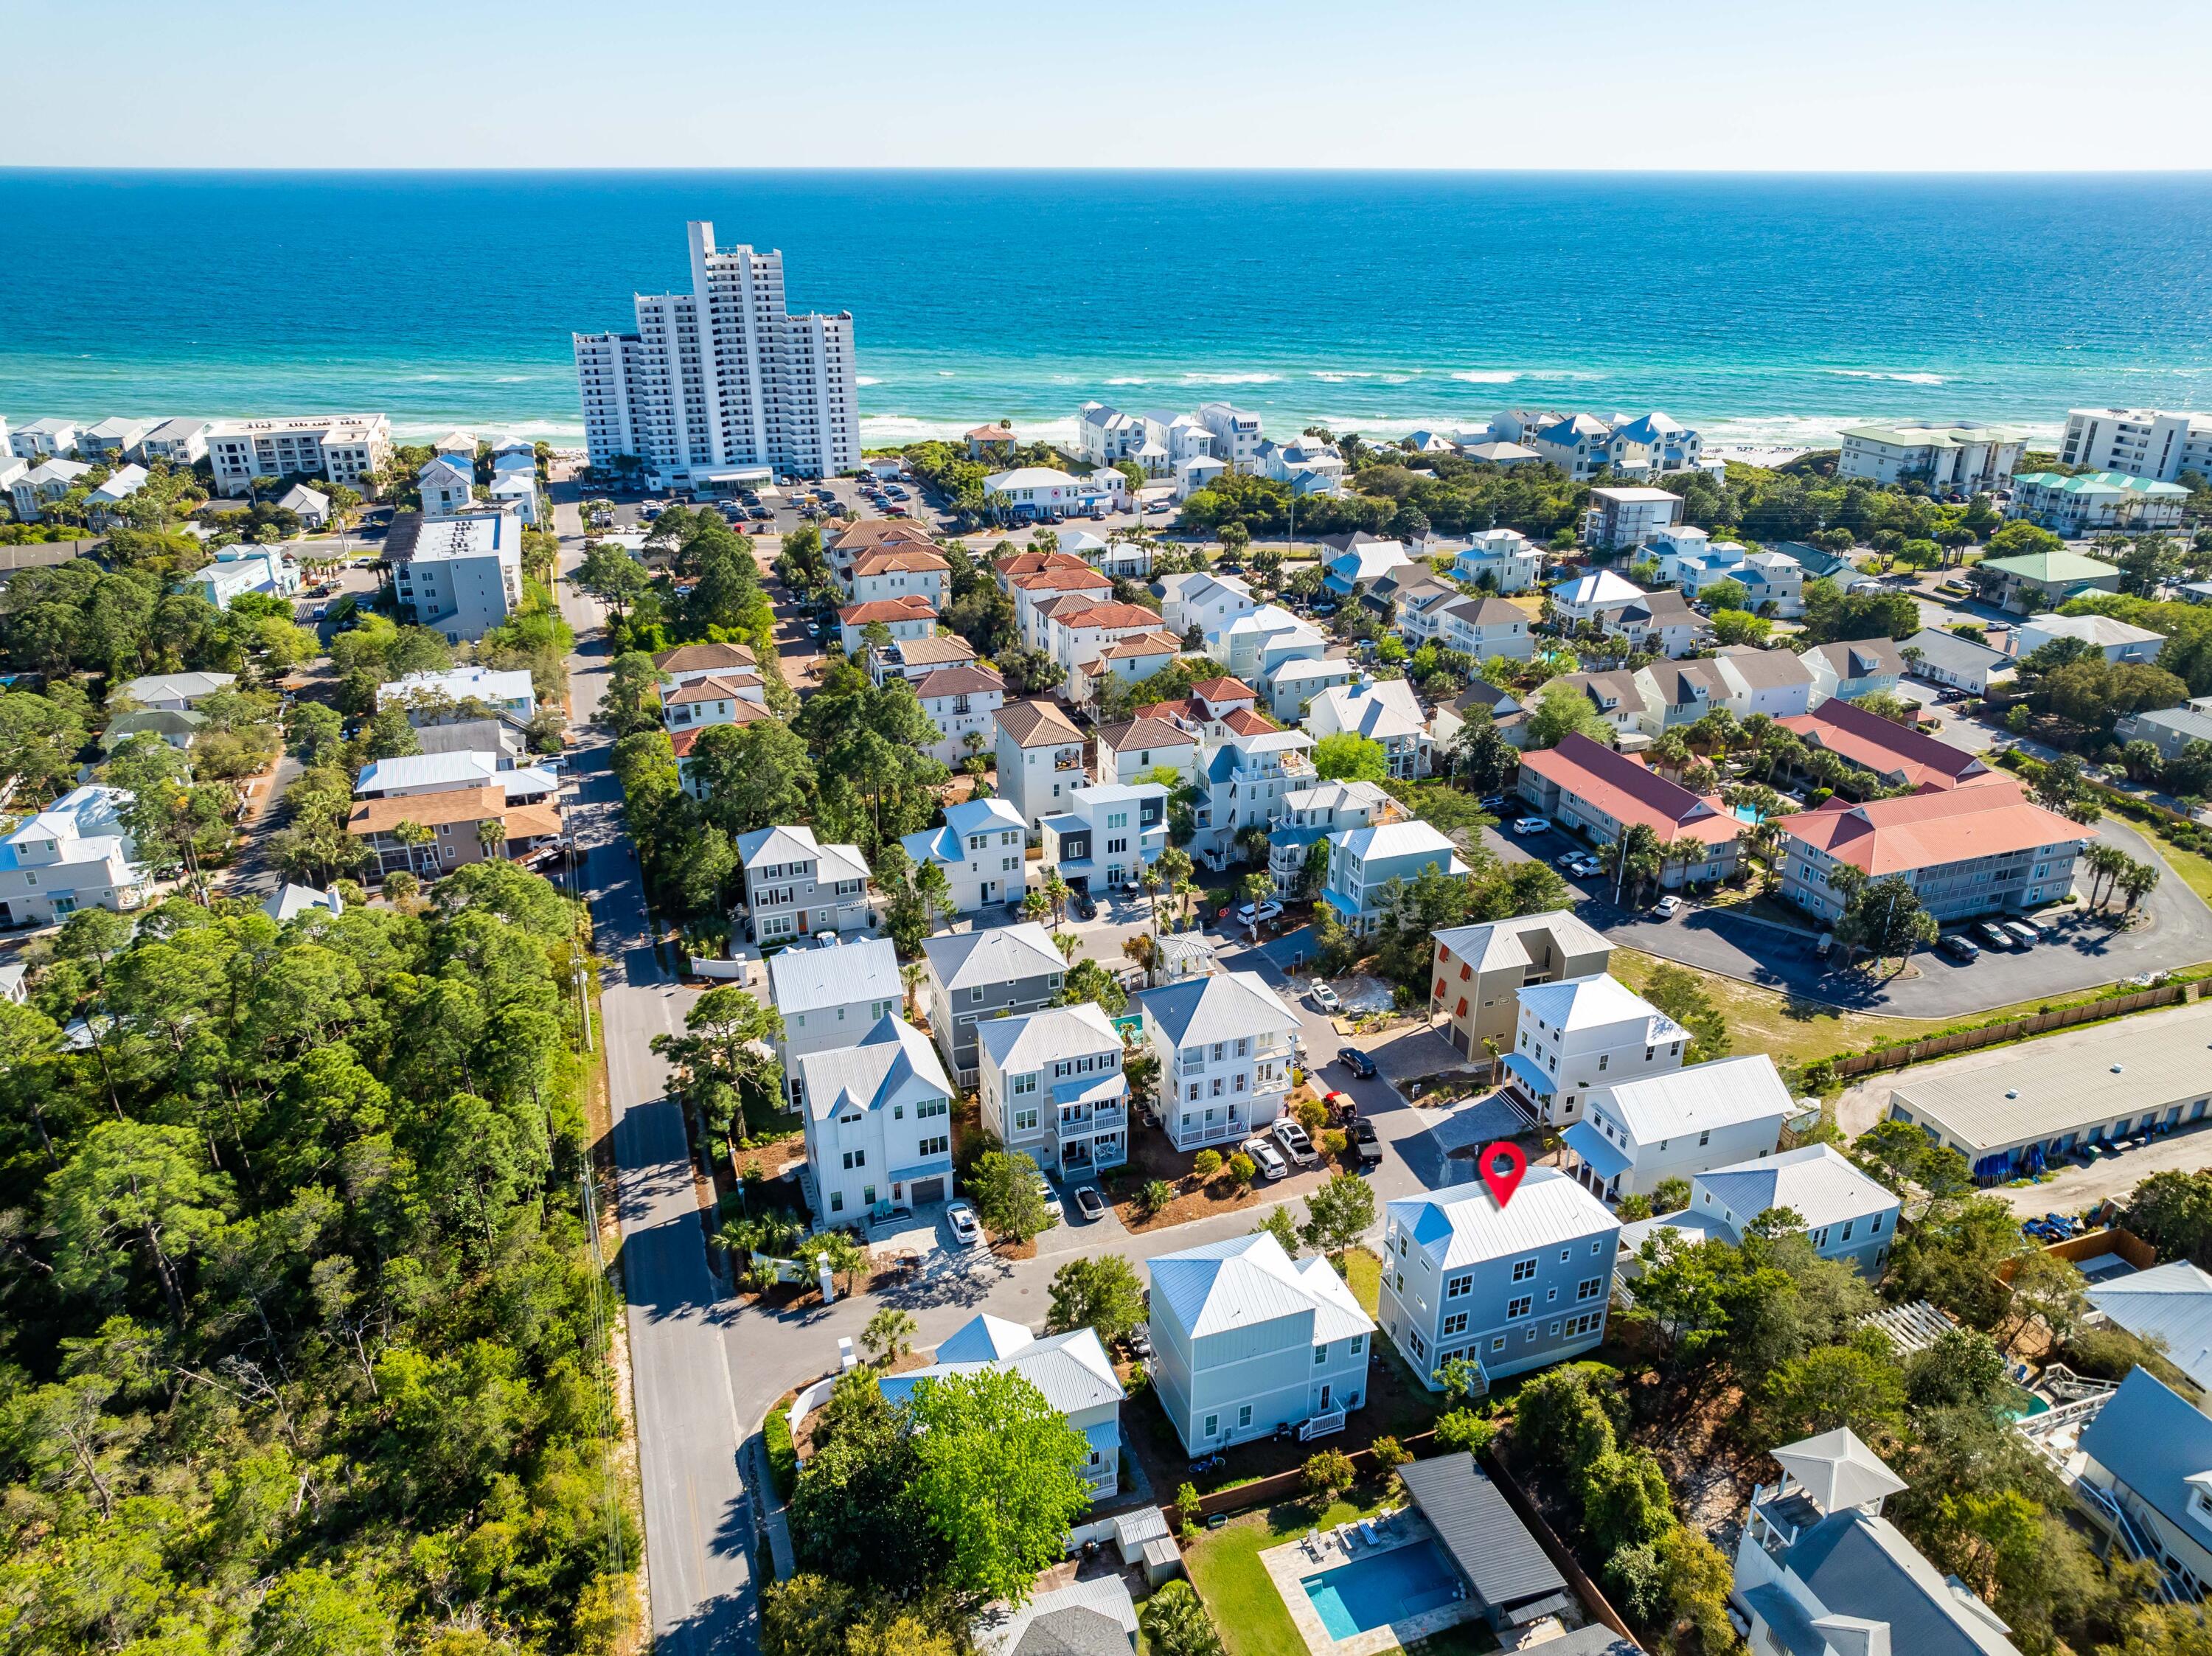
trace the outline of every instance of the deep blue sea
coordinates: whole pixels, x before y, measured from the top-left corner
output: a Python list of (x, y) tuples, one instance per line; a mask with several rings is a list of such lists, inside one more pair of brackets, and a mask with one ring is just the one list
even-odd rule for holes
[(0, 173), (0, 411), (12, 419), (384, 409), (410, 434), (461, 425), (572, 439), (580, 434), (568, 333), (631, 325), (629, 294), (684, 283), (686, 219), (712, 219), (720, 241), (781, 248), (792, 306), (854, 312), (866, 437), (891, 442), (1011, 416), (1024, 430), (1063, 434), (1083, 399), (1176, 409), (1227, 395), (1284, 431), (1314, 422), (1376, 434), (1476, 422), (1501, 405), (1668, 411), (1721, 442), (1809, 443), (1865, 417), (1983, 417), (2055, 431), (2069, 406), (2103, 403), (2212, 409), (2212, 176), (1966, 178), (1290, 173)]

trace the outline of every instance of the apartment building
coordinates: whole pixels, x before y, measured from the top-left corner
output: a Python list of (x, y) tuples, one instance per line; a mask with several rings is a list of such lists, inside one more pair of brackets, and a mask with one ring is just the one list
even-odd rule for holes
[(1685, 1029), (1607, 974), (1526, 986), (1518, 992), (1513, 1046), (1503, 1058), (1507, 1094), (1544, 1125), (1562, 1126), (1579, 1118), (1583, 1103), (1595, 1089), (1680, 1068), (1688, 1038)]
[(1622, 840), (1632, 825), (1648, 826), (1665, 845), (1695, 841), (1703, 850), (1698, 860), (1670, 859), (1661, 871), (1661, 883), (1668, 887), (1723, 880), (1734, 871), (1740, 854), (1742, 824), (1717, 796), (1700, 796), (1660, 775), (1638, 758), (1614, 751), (1577, 733), (1570, 733), (1554, 748), (1525, 753), (1522, 758), (1517, 792), (1539, 812), (1581, 830), (1596, 844)]
[(902, 845), (915, 866), (934, 864), (946, 875), (952, 912), (965, 914), (991, 905), (1020, 901), (1025, 887), (1024, 861), (1027, 826), (1018, 810), (1001, 797), (966, 800), (945, 808), (943, 825), (902, 837)]
[(312, 476), (349, 486), (365, 495), (374, 494), (375, 474), (391, 459), (393, 447), (389, 418), (380, 414), (333, 415), (216, 422), (204, 434), (216, 493), (233, 498), (251, 494), (255, 478)]
[(825, 1226), (855, 1226), (945, 1199), (952, 1184), (951, 1106), (953, 1089), (927, 1035), (889, 1012), (854, 1043), (809, 1052), (798, 1059), (807, 1164), (817, 1218)]
[(522, 520), (511, 510), (492, 509), (422, 518), (410, 544), (391, 555), (394, 590), (401, 605), (411, 607), (416, 622), (445, 634), (450, 643), (477, 640), (504, 622), (522, 602)]
[(1042, 869), (1058, 870), (1069, 887), (1097, 895), (1139, 884), (1142, 870), (1155, 862), (1169, 843), (1166, 786), (1152, 780), (1131, 784), (1102, 783), (1077, 787), (1070, 795), (1068, 811), (1045, 816), (1040, 825), (1042, 841)]
[(1303, 889), (1312, 846), (1343, 831), (1406, 820), (1407, 812), (1382, 786), (1371, 781), (1337, 781), (1321, 783), (1285, 794), (1269, 834), (1268, 870), (1279, 896), (1311, 896), (1318, 894)]
[(2101, 531), (2136, 532), (2177, 527), (2187, 509), (2189, 491), (2184, 485), (2114, 471), (2062, 475), (2052, 473), (2023, 474), (2017, 478), (2008, 515), (2032, 522), (2068, 538), (2077, 538)]
[(1884, 786), (1945, 790), (1999, 776), (1978, 756), (1914, 728), (1909, 728), (1845, 700), (1832, 698), (1823, 701), (1814, 712), (1779, 721), (1809, 749), (1830, 752)]
[(1443, 929), (1434, 933), (1434, 981), (1429, 1010), (1431, 1023), (1457, 1051), (1479, 1062), (1490, 1053), (1513, 1050), (1522, 989), (1545, 983), (1597, 976), (1609, 970), (1611, 941), (1566, 909)]
[(1665, 489), (1648, 486), (1593, 487), (1583, 523), (1582, 537), (1585, 544), (1599, 549), (1619, 550), (1641, 545), (1660, 531), (1680, 521), (1683, 498)]
[(992, 1021), (1040, 1010), (1050, 1004), (1061, 992), (1067, 963), (1042, 925), (1026, 923), (930, 937), (923, 944), (925, 975), (924, 1007), (936, 1046), (961, 1088), (976, 1088), (980, 1076), (978, 1027)]
[(1367, 1397), (1375, 1324), (1326, 1258), (1293, 1261), (1273, 1237), (1263, 1232), (1150, 1258), (1149, 1334), (1155, 1355), (1151, 1365), (1156, 1395), (1187, 1450), (1196, 1455), (1291, 1428), (1316, 1432), (1338, 1429)]
[(591, 464), (605, 470), (623, 457), (641, 462), (654, 487), (714, 490), (772, 476), (828, 476), (859, 465), (860, 441), (853, 319), (849, 312), (793, 315), (786, 309), (783, 255), (744, 245), (718, 248), (712, 222), (691, 221), (686, 227), (691, 280), (689, 292), (635, 295), (635, 331), (575, 334), (573, 342)]
[(1585, 1115), (1564, 1131), (1564, 1170), (1608, 1204), (1630, 1195), (1649, 1195), (1668, 1178), (1689, 1179), (1717, 1168), (1774, 1155), (1784, 1124), (1795, 1106), (1770, 1057), (1762, 1053), (1727, 1058), (1598, 1089), (1591, 1093)]
[(744, 878), (750, 936), (761, 944), (867, 927), (873, 920), (867, 894), (868, 867), (857, 846), (819, 844), (810, 827), (801, 825), (757, 829), (739, 836), (736, 847)]
[(1159, 1065), (1160, 1107), (1164, 1131), (1176, 1149), (1188, 1153), (1211, 1147), (1228, 1151), (1267, 1127), (1280, 1115), (1290, 1089), (1297, 1016), (1255, 971), (1235, 971), (1193, 979), (1146, 992), (1131, 1003)]
[(1097, 1004), (1086, 1003), (985, 1022), (978, 1025), (980, 1123), (1012, 1153), (1029, 1154), (1038, 1165), (1072, 1180), (1090, 1177), (1123, 1164), (1127, 1156), (1128, 1094), (1121, 1036)]
[(1069, 794), (1085, 781), (1085, 740), (1082, 732), (1051, 701), (1030, 700), (1001, 707), (997, 714), (996, 773), (1000, 795), (1015, 808), (1030, 830), (1036, 829), (1045, 816), (1064, 812)]
[(772, 1042), (781, 1070), (787, 1103), (795, 1110), (805, 1103), (799, 1061), (811, 1053), (850, 1046), (899, 1008), (904, 992), (895, 947), (888, 938), (867, 937), (845, 940), (833, 935), (780, 950), (766, 961), (771, 1002), (782, 1020), (782, 1033)]
[(1529, 1168), (1509, 1204), (1499, 1204), (1483, 1183), (1473, 1182), (1389, 1202), (1385, 1210), (1384, 1261), (1377, 1313), (1382, 1329), (1426, 1386), (1441, 1390), (1437, 1374), (1455, 1359), (1474, 1364), (1486, 1383), (1580, 1356), (1602, 1343), (1621, 1229), (1619, 1220), (1577, 1181), (1552, 1168)]
[(1989, 913), (2027, 911), (2062, 899), (2070, 891), (2075, 860), (2096, 832), (2032, 803), (2017, 783), (1995, 778), (1968, 786), (1853, 804), (1836, 798), (1819, 809), (1780, 818), (1784, 857), (1781, 896), (1819, 919), (1832, 921), (1843, 912), (1843, 896), (1830, 884), (1832, 871), (1846, 863), (1870, 878), (1901, 877), (1911, 885), (1923, 907), (1942, 924)]
[(1837, 476), (1863, 478), (1887, 485), (1918, 480), (1940, 494), (2001, 491), (2008, 486), (2026, 443), (2026, 434), (2015, 428), (1972, 422), (1901, 422), (1858, 426), (1843, 429)]
[(2118, 409), (2070, 409), (2057, 456), (2062, 464), (2081, 470), (2118, 473), (2156, 482), (2176, 482), (2185, 470), (2212, 477), (2212, 415)]

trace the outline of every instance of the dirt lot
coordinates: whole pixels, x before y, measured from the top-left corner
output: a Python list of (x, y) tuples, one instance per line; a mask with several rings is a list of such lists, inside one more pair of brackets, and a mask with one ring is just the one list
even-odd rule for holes
[[(1132, 1134), (1128, 1163), (1108, 1180), (1109, 1198), (1122, 1224), (1133, 1233), (1173, 1227), (1221, 1214), (1310, 1194), (1336, 1173), (1357, 1170), (1350, 1153), (1334, 1160), (1324, 1154), (1316, 1167), (1293, 1172), (1289, 1178), (1271, 1181), (1263, 1177), (1243, 1187), (1235, 1184), (1225, 1166), (1238, 1145), (1218, 1145), (1224, 1167), (1212, 1180), (1201, 1184), (1191, 1170), (1198, 1153), (1176, 1152), (1162, 1132), (1148, 1130)], [(1165, 1180), (1176, 1188), (1176, 1197), (1157, 1214), (1146, 1214), (1137, 1199), (1146, 1183), (1155, 1179)], [(1310, 1087), (1303, 1083), (1292, 1091), (1289, 1113), (1294, 1116), (1298, 1103), (1316, 1096)]]

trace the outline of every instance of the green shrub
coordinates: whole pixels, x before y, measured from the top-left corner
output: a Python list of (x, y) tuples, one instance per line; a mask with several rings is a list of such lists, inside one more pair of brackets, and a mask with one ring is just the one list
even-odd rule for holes
[(1223, 1157), (1218, 1150), (1206, 1149), (1198, 1153), (1194, 1160), (1192, 1172), (1202, 1182), (1209, 1181), (1219, 1174), (1223, 1164)]
[(799, 1473), (799, 1462), (787, 1416), (781, 1410), (771, 1411), (764, 1425), (763, 1431), (771, 1481), (780, 1499), (788, 1501), (795, 1489)]
[(1438, 1417), (1434, 1429), (1436, 1441), (1443, 1453), (1467, 1452), (1479, 1458), (1496, 1436), (1498, 1429), (1493, 1422), (1486, 1420), (1465, 1409), (1455, 1409)]

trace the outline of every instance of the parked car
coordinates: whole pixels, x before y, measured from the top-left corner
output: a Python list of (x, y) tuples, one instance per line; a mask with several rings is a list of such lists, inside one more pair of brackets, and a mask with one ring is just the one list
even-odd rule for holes
[(2014, 939), (1994, 922), (1982, 922), (1973, 928), (1974, 935), (1988, 948), (2001, 952), (2009, 951), (2016, 946)]
[(1289, 1164), (1271, 1142), (1265, 1137), (1255, 1137), (1244, 1143), (1243, 1153), (1249, 1156), (1263, 1176), (1271, 1180), (1279, 1180), (1289, 1175)]
[(2042, 939), (2042, 934), (2035, 929), (2017, 920), (2008, 920), (2002, 923), (2001, 928), (2014, 939), (2019, 947), (2023, 949), (2031, 949)]
[(1548, 833), (1553, 826), (1549, 819), (1540, 816), (1528, 816), (1516, 820), (1511, 825), (1510, 831), (1517, 836), (1524, 837)]
[(1379, 1137), (1372, 1122), (1366, 1119), (1358, 1119), (1352, 1125), (1353, 1143), (1357, 1158), (1362, 1167), (1372, 1167), (1380, 1164), (1384, 1158)]
[(1494, 815), (1503, 810), (1506, 804), (1506, 797), (1499, 794), (1484, 796), (1478, 800), (1480, 810)]
[(984, 1239), (982, 1228), (972, 1206), (963, 1200), (955, 1200), (947, 1204), (945, 1216), (957, 1243), (964, 1247), (972, 1247), (981, 1245)]
[(1057, 1220), (1064, 1216), (1063, 1205), (1058, 1192), (1048, 1178), (1040, 1171), (1036, 1176), (1037, 1186), (1048, 1211)]
[(1678, 895), (1670, 894), (1662, 897), (1656, 906), (1656, 912), (1661, 919), (1670, 918), (1680, 911), (1684, 901)]
[(1341, 1002), (1332, 986), (1325, 982), (1315, 982), (1309, 992), (1309, 997), (1315, 1007), (1322, 1012), (1333, 1015), (1341, 1009)]
[(1078, 919), (1088, 921), (1097, 918), (1098, 912), (1098, 903), (1088, 892), (1076, 891), (1068, 899), (1068, 907)]
[(1980, 951), (1975, 943), (1961, 933), (1953, 932), (1940, 936), (1936, 946), (1938, 952), (1961, 964), (1971, 964), (1978, 958)]
[(1603, 865), (1596, 858), (1580, 853), (1570, 866), (1569, 872), (1580, 878), (1594, 878), (1604, 872)]
[(1555, 867), (1563, 871), (1571, 872), (1584, 861), (1584, 853), (1571, 850), (1559, 855), (1553, 859)]
[(1292, 1162), (1302, 1168), (1317, 1163), (1318, 1156), (1311, 1141), (1301, 1124), (1285, 1116), (1273, 1125), (1272, 1131), (1276, 1143)]
[(1358, 1049), (1348, 1046), (1340, 1049), (1337, 1054), (1338, 1060), (1361, 1079), (1372, 1078), (1376, 1073), (1376, 1067), (1370, 1057)]
[(1237, 909), (1237, 919), (1245, 925), (1252, 925), (1279, 918), (1284, 912), (1282, 903), (1269, 898), (1255, 905), (1248, 903)]
[(1097, 1186), (1085, 1184), (1076, 1188), (1073, 1193), (1079, 1210), (1085, 1221), (1095, 1221), (1103, 1216), (1108, 1208)]
[(1331, 1120), (1341, 1125), (1355, 1121), (1358, 1117), (1358, 1107), (1355, 1101), (1341, 1091), (1331, 1090), (1323, 1096), (1322, 1102), (1328, 1112)]

